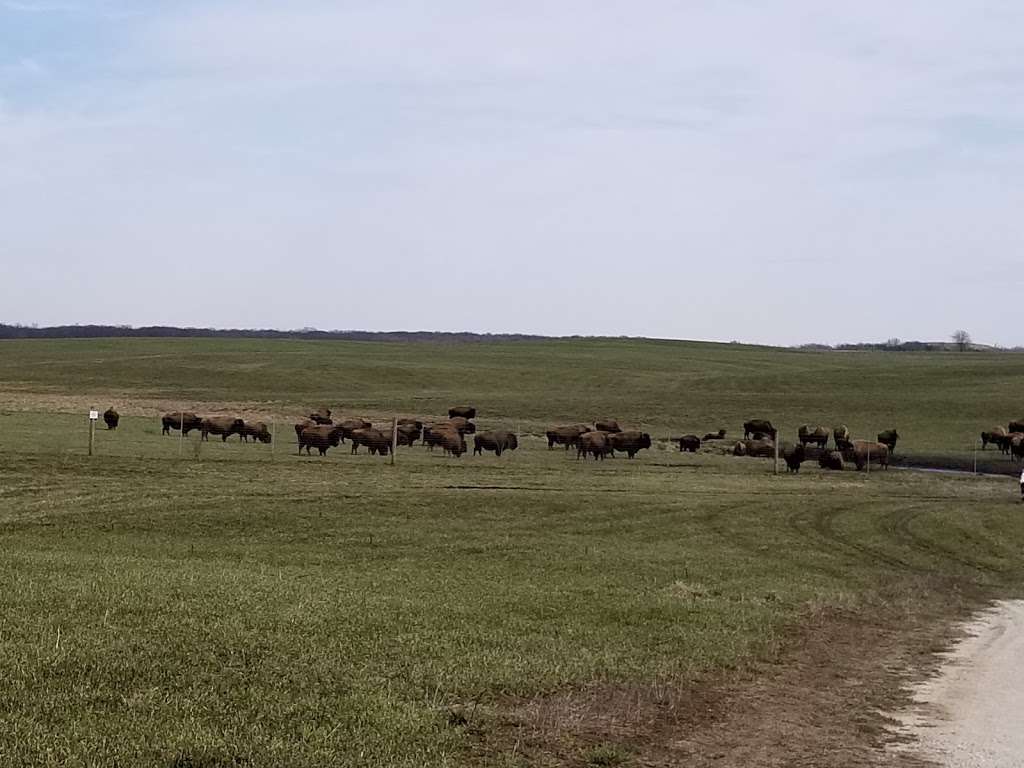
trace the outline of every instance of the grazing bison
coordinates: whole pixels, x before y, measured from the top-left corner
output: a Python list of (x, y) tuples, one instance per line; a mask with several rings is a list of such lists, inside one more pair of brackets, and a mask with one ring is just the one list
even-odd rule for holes
[(617, 433), (622, 431), (617, 421), (613, 419), (607, 419), (609, 420), (595, 421), (595, 431), (603, 431), (609, 433)]
[(194, 413), (188, 412), (173, 412), (164, 414), (161, 418), (162, 424), (162, 434), (167, 435), (171, 429), (181, 429), (184, 435), (188, 435), (189, 431), (201, 429), (202, 419)]
[(448, 413), (449, 419), (453, 419), (457, 417), (461, 417), (467, 419), (472, 419), (476, 417), (476, 411), (475, 407), (467, 406), (457, 406), (449, 409)]
[(824, 426), (802, 425), (798, 431), (798, 437), (801, 445), (814, 444), (822, 448), (827, 445), (829, 437), (829, 432), (828, 428)]
[(242, 437), (243, 441), (248, 442), (250, 437), (255, 444), (256, 441), (266, 444), (271, 443), (272, 438), (269, 430), (264, 422), (244, 422)]
[(775, 448), (774, 441), (766, 439), (745, 439), (736, 443), (733, 450), (733, 455), (738, 456), (747, 456), (767, 458), (773, 457)]
[(608, 437), (608, 441), (612, 450), (625, 451), (631, 460), (639, 450), (651, 448), (651, 439), (648, 433), (633, 430), (614, 433), (609, 433)]
[(880, 442), (873, 442), (861, 440), (854, 440), (849, 448), (843, 451), (843, 458), (848, 461), (852, 461), (856, 466), (858, 471), (862, 470), (874, 463), (887, 469), (889, 460), (890, 452), (888, 445)]
[(422, 437), (422, 422), (413, 422), (411, 423), (399, 423), (397, 426), (397, 445), (412, 446)]
[(981, 432), (981, 438), (983, 446), (983, 450), (987, 449), (987, 444), (991, 443), (1002, 449), (1005, 439), (1008, 435), (1007, 430), (1000, 426), (996, 426), (989, 431), (985, 431)]
[(466, 417), (457, 416), (455, 417), (451, 417), (446, 423), (458, 431), (460, 435), (473, 434), (476, 432), (476, 425)]
[(801, 442), (795, 445), (783, 444), (781, 447), (780, 453), (786, 464), (788, 472), (793, 473), (798, 473), (801, 465), (807, 458), (806, 453), (805, 444)]
[(550, 450), (556, 445), (564, 445), (567, 452), (570, 447), (576, 446), (580, 435), (581, 435), (593, 430), (587, 425), (568, 425), (555, 427), (545, 432)]
[(335, 425), (338, 430), (339, 439), (340, 443), (344, 444), (346, 438), (351, 438), (352, 433), (357, 430), (364, 429), (369, 429), (373, 426), (371, 422), (361, 419), (347, 419)]
[(600, 458), (602, 461), (607, 454), (612, 450), (608, 439), (610, 433), (603, 431), (591, 431), (580, 435), (577, 444), (577, 460), (592, 455), (595, 460)]
[(842, 444), (851, 442), (851, 434), (849, 428), (845, 425), (838, 425), (833, 428), (832, 433), (836, 446), (841, 449)]
[(844, 469), (843, 460), (843, 455), (838, 451), (832, 451), (822, 455), (819, 459), (819, 465), (822, 469), (831, 470), (836, 470), (840, 471)]
[(298, 433), (298, 451), (300, 455), (304, 447), (308, 456), (311, 447), (317, 448), (320, 456), (324, 456), (329, 448), (339, 446), (340, 432), (336, 425), (318, 425), (314, 423), (312, 425), (306, 426)]
[(445, 453), (453, 455), (457, 458), (467, 451), (467, 447), (464, 437), (451, 425), (445, 422), (435, 425), (426, 426), (423, 431), (423, 441), (431, 451), (435, 446), (441, 446)]
[(759, 435), (763, 436), (765, 435), (769, 436), (774, 440), (778, 433), (769, 420), (757, 419), (753, 419), (744, 423), (744, 439), (752, 437), (757, 440)]
[(229, 436), (236, 434), (240, 436), (240, 441), (244, 431), (244, 421), (240, 418), (224, 416), (202, 418), (201, 425), (202, 440), (207, 440), (210, 434), (220, 435), (225, 443)]
[(692, 434), (683, 436), (678, 439), (681, 452), (687, 452), (696, 453), (701, 446), (701, 439)]
[(331, 416), (332, 410), (325, 407), (312, 412), (308, 415), (308, 419), (313, 421), (316, 425), (329, 425), (333, 424)]
[(518, 446), (518, 441), (516, 435), (509, 431), (501, 430), (480, 433), (475, 435), (474, 440), (474, 455), (481, 454), (484, 450), (493, 451), (497, 456), (501, 456), (502, 452), (508, 450), (515, 450)]
[(894, 453), (899, 436), (895, 429), (889, 429), (877, 434), (877, 442), (884, 444), (888, 447), (890, 453)]
[(1015, 461), (1021, 461), (1024, 457), (1024, 433), (1014, 433), (1010, 438), (1009, 448), (1011, 455)]
[(716, 433), (708, 433), (703, 436), (702, 440), (706, 441), (708, 440), (725, 439), (726, 435), (726, 429), (721, 429)]
[(1007, 433), (1024, 433), (1024, 420), (1019, 420), (1015, 421), (1011, 421), (1007, 429)]
[(352, 444), (351, 453), (356, 455), (360, 445), (365, 445), (371, 454), (377, 454), (383, 456), (388, 455), (391, 449), (392, 443), (391, 436), (379, 430), (371, 428), (353, 430), (350, 435)]
[(436, 446), (440, 445), (445, 448), (446, 452), (451, 452), (446, 445), (445, 435), (449, 432), (453, 432), (461, 438), (467, 433), (475, 433), (475, 425), (461, 417), (431, 425), (426, 425), (422, 430), (423, 444), (432, 450)]
[(117, 428), (119, 423), (119, 414), (112, 406), (103, 413), (103, 419), (109, 431)]

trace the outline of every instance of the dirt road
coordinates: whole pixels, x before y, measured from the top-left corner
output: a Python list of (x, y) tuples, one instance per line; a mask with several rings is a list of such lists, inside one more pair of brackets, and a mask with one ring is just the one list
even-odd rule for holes
[(914, 689), (915, 708), (900, 717), (909, 732), (918, 738), (921, 755), (947, 768), (1018, 768), (1024, 764), (1024, 600), (999, 602), (966, 627), (969, 636), (956, 645), (937, 676)]

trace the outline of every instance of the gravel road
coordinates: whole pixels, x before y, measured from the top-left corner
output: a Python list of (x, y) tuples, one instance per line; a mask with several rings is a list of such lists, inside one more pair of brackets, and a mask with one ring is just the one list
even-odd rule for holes
[(918, 738), (920, 754), (947, 768), (1020, 768), (1024, 763), (1024, 600), (999, 602), (967, 626), (969, 636), (955, 646), (936, 677), (919, 685), (914, 691), (915, 708), (899, 716), (908, 731)]

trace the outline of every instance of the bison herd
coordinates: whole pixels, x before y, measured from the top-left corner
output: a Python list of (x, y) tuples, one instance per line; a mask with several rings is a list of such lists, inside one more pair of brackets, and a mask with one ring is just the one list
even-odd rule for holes
[[(859, 471), (869, 468), (872, 463), (884, 468), (888, 467), (890, 456), (894, 453), (899, 436), (896, 430), (892, 429), (879, 433), (875, 441), (853, 439), (847, 426), (840, 425), (830, 428), (820, 425), (805, 424), (798, 428), (796, 443), (781, 442), (778, 447), (778, 454), (785, 462), (790, 472), (798, 472), (803, 461), (816, 459), (822, 469), (843, 470), (845, 463), (852, 463)], [(773, 457), (776, 450), (777, 430), (767, 420), (752, 420), (744, 424), (744, 439), (734, 444), (733, 454), (739, 456)], [(828, 449), (830, 436), (834, 443), (834, 448)]]
[(1017, 461), (1024, 459), (1024, 420), (1010, 421), (1007, 428), (997, 426), (981, 433), (982, 449), (986, 449), (989, 443), (993, 444), (1005, 455), (1010, 456)]
[[(441, 448), (447, 456), (461, 457), (467, 450), (467, 435), (473, 440), (473, 456), (488, 450), (499, 456), (518, 447), (517, 434), (504, 428), (478, 433), (474, 421), (477, 409), (468, 405), (449, 408), (448, 417), (429, 424), (413, 418), (400, 418), (395, 423), (377, 427), (367, 420), (350, 418), (335, 422), (329, 408), (316, 409), (294, 425), (299, 454), (316, 449), (320, 456), (348, 441), (354, 455), (364, 446), (371, 455), (388, 456), (395, 446), (412, 446), (419, 442), (430, 450)], [(830, 428), (806, 423), (798, 428), (796, 443), (779, 442), (777, 455), (784, 460), (790, 472), (798, 472), (803, 461), (816, 460), (823, 469), (842, 470), (847, 462), (862, 470), (874, 464), (886, 468), (900, 436), (894, 428), (879, 433), (874, 441), (854, 439), (845, 424)], [(651, 434), (633, 429), (623, 429), (614, 418), (552, 427), (545, 432), (549, 450), (561, 445), (566, 451), (576, 448), (576, 458), (601, 460), (624, 452), (631, 460), (639, 451), (652, 448)], [(234, 434), (243, 442), (272, 443), (272, 435), (266, 423), (229, 416), (201, 416), (192, 412), (176, 411), (161, 415), (162, 434), (200, 432), (202, 441), (216, 434), (224, 441)], [(778, 431), (768, 419), (753, 419), (743, 423), (744, 437), (727, 448), (731, 455), (770, 458), (775, 456)], [(990, 443), (1019, 460), (1024, 458), (1024, 421), (1014, 421), (1007, 428), (997, 427), (982, 433), (983, 449)], [(682, 452), (697, 452), (705, 443), (726, 440), (725, 428), (699, 436), (693, 433), (671, 439)], [(102, 414), (108, 429), (117, 429), (120, 414), (112, 407)]]

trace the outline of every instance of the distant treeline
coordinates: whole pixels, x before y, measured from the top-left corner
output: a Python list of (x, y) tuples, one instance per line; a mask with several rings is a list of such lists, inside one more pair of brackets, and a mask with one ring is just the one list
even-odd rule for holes
[(41, 327), (12, 324), (0, 324), (0, 339), (51, 339), (120, 337), (219, 338), (283, 339), (380, 341), (438, 341), (451, 342), (518, 341), (540, 340), (548, 337), (524, 334), (486, 334), (465, 332), (397, 331), (378, 332), (346, 330), (325, 331), (309, 328), (295, 330), (186, 328), (170, 326), (154, 326), (72, 325)]

